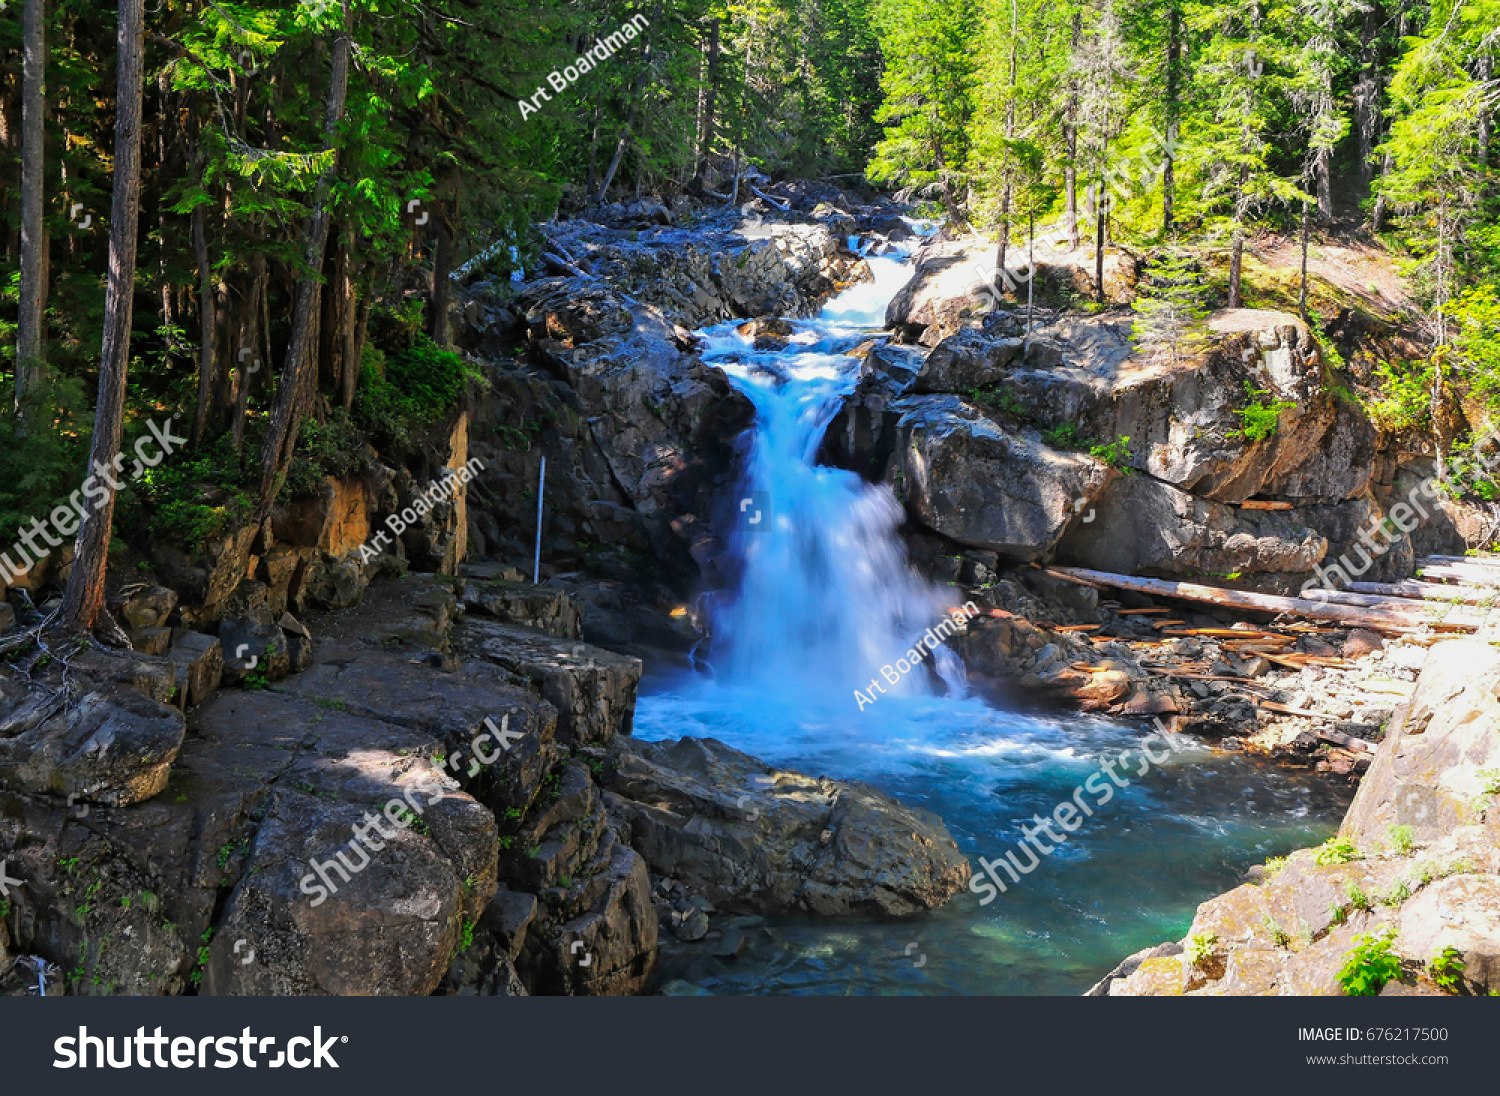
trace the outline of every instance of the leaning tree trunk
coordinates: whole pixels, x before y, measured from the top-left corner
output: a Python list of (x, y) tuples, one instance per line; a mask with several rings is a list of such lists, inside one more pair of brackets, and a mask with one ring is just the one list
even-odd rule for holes
[[(144, 0), (118, 0), (116, 131), (108, 272), (97, 406), (90, 455), (90, 475), (112, 467), (121, 445), (134, 294), (140, 198), (141, 136), (144, 62)], [(105, 609), (105, 584), (117, 480), (106, 479), (104, 499), (85, 516), (78, 534), (63, 607), (63, 620), (71, 630), (92, 631), (102, 626), (118, 636), (118, 630)]]
[[(261, 455), (260, 502), (257, 515), (261, 521), (269, 514), (295, 447), (299, 424), (298, 413), (314, 351), (320, 300), (320, 272), (329, 232), (328, 203), (337, 164), (325, 169), (318, 182), (313, 208), (305, 224), (304, 273), (297, 286), (291, 332), (276, 401), (273, 407)], [(334, 46), (324, 128), (324, 151), (333, 151), (345, 108), (351, 47), (350, 0), (342, 0), (342, 22)]]
[[(41, 380), (43, 367), (42, 337), (46, 266), (43, 253), (46, 243), (43, 231), (45, 112), (46, 19), (45, 0), (26, 0), (23, 16), (23, 104), (22, 108), (21, 233), (20, 289), (15, 376), (15, 407), (19, 413)], [(21, 426), (24, 431), (27, 415), (22, 415)]]

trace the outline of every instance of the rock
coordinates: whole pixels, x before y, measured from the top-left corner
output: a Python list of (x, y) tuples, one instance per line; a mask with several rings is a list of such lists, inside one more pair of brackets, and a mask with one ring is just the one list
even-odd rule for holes
[(636, 693), (642, 670), (642, 660), (529, 629), (469, 618), (461, 627), (465, 647), (516, 674), (530, 679), (559, 712), (558, 735), (561, 741), (578, 745), (607, 744), (616, 734), (630, 734)]
[(886, 314), (886, 326), (924, 335), (925, 345), (935, 345), (942, 337), (955, 333), (967, 319), (986, 310), (992, 301), (986, 289), (986, 270), (992, 271), (994, 263), (994, 244), (977, 238), (950, 240), (934, 238), (923, 244), (913, 256), (913, 276), (889, 303)]
[(714, 740), (685, 738), (676, 742), (646, 745), (617, 739), (611, 751), (618, 769), (606, 784), (609, 812), (627, 841), (644, 857), (655, 874), (676, 880), (723, 911), (903, 916), (943, 904), (967, 884), (969, 868), (940, 819), (900, 804), (866, 787), (773, 769)]
[(1449, 948), (1455, 949), (1462, 958), (1464, 979), (1482, 986), (1500, 985), (1500, 879), (1493, 875), (1463, 875), (1441, 880), (1422, 890), (1401, 908), (1396, 948), (1404, 955), (1432, 958)]
[(894, 405), (901, 415), (897, 427), (898, 490), (904, 490), (908, 510), (927, 527), (960, 544), (990, 550), (1009, 559), (1027, 561), (1039, 558), (1055, 546), (1083, 506), (1094, 502), (1112, 474), (1102, 462), (1080, 454), (1054, 452), (1029, 434), (1007, 432), (956, 396), (921, 396), (905, 398)]
[(122, 626), (139, 632), (165, 625), (177, 604), (178, 596), (174, 590), (160, 586), (151, 586), (134, 594), (118, 606), (116, 615)]
[[(632, 850), (615, 842), (611, 833), (605, 854), (590, 866), (588, 879), (576, 882), (554, 917), (538, 926), (528, 938), (523, 964), (537, 992), (602, 995), (634, 995), (642, 991), (655, 961), (659, 931), (645, 861)], [(574, 915), (584, 901), (588, 908)]]
[(880, 344), (869, 350), (864, 359), (860, 379), (855, 389), (845, 400), (824, 434), (818, 461), (854, 471), (871, 482), (878, 482), (885, 478), (887, 466), (896, 444), (896, 424), (900, 414), (891, 405), (911, 390), (927, 352), (924, 348)]
[(202, 633), (189, 631), (178, 634), (167, 656), (175, 663), (178, 688), (177, 702), (184, 709), (197, 706), (221, 685), (224, 667), (223, 651), (219, 639)]
[(513, 891), (502, 885), (497, 890), (481, 919), (481, 924), (494, 935), (495, 939), (512, 961), (521, 953), (525, 942), (526, 932), (536, 915), (538, 903), (535, 895)]
[(223, 683), (231, 685), (254, 674), (257, 680), (275, 681), (287, 676), (291, 666), (286, 635), (278, 626), (258, 622), (248, 617), (236, 617), (220, 622), (219, 636), (224, 655)]
[(575, 392), (592, 441), (608, 462), (608, 476), (642, 517), (655, 550), (666, 558), (686, 563), (688, 553), (702, 561), (721, 552), (705, 520), (719, 502), (719, 486), (737, 465), (733, 439), (753, 419), (753, 409), (748, 399), (734, 390), (720, 370), (703, 365), (695, 356), (681, 353), (672, 345), (670, 329), (659, 316), (641, 307), (630, 330), (568, 349), (546, 341), (539, 348)]
[(309, 630), (289, 613), (282, 613), (277, 625), (282, 631), (286, 639), (290, 673), (301, 673), (308, 669), (313, 659), (313, 642)]
[(696, 942), (702, 940), (707, 935), (709, 927), (709, 916), (700, 909), (694, 908), (681, 913), (680, 918), (674, 924), (672, 930), (677, 938), (685, 942)]
[(1500, 699), (1500, 652), (1485, 642), (1465, 639), (1442, 642), (1430, 648), (1415, 693), (1390, 724), (1373, 765), (1363, 779), (1340, 832), (1361, 846), (1384, 838), (1389, 825), (1410, 825), (1418, 842), (1431, 842), (1462, 826), (1480, 821), (1487, 805), (1485, 770), (1500, 768)]
[(577, 603), (565, 592), (554, 588), (520, 583), (501, 583), (492, 581), (479, 586), (473, 597), (466, 599), (466, 604), (500, 620), (539, 630), (562, 639), (579, 640), (582, 634), (582, 613)]
[(131, 629), (128, 633), (133, 648), (140, 653), (154, 657), (158, 657), (166, 654), (171, 643), (172, 629), (167, 627), (150, 627), (142, 629)]
[(294, 547), (312, 548), (336, 557), (355, 552), (370, 539), (371, 532), (370, 517), (372, 506), (365, 484), (360, 480), (323, 477), (314, 495), (292, 499), (274, 511), (271, 518), (272, 530), (279, 541)]
[[(496, 888), (497, 836), (494, 817), (432, 764), (436, 742), (421, 733), (262, 691), (218, 693), (199, 709), (199, 728), (207, 746), (233, 739), (244, 749), (275, 727), (296, 728), (293, 747), (274, 770), (276, 785), (250, 847), (250, 857), (214, 938), (204, 988), (209, 994), (427, 994), (437, 987), (457, 946), (462, 919), (477, 920)], [(257, 961), (246, 965), (232, 947), (241, 938), (256, 952)]]
[(36, 794), (73, 795), (88, 801), (119, 806), (150, 799), (166, 785), (170, 768), (184, 741), (185, 725), (181, 712), (125, 686), (109, 683), (91, 691), (56, 691), (40, 684), (29, 685), (0, 676), (0, 787)]
[(1340, 653), (1344, 658), (1357, 658), (1384, 649), (1384, 638), (1377, 633), (1357, 628), (1351, 632), (1342, 645)]
[(725, 932), (721, 939), (714, 944), (710, 950), (715, 957), (723, 959), (737, 959), (744, 955), (748, 949), (748, 942), (743, 932), (737, 928), (731, 928)]
[[(5, 634), (16, 628), (17, 620), (14, 608), (0, 598), (0, 636)], [(3, 594), (3, 589), (0, 589), (0, 594)]]
[(1009, 367), (1022, 356), (1022, 340), (1018, 338), (993, 339), (975, 330), (965, 330), (944, 339), (927, 357), (915, 381), (914, 390), (920, 393), (968, 393), (975, 389), (989, 388), (1003, 381)]
[(1327, 540), (1276, 511), (1242, 511), (1193, 496), (1149, 476), (1137, 474), (1114, 478), (1097, 499), (1095, 521), (1074, 523), (1057, 547), (1061, 561), (1109, 572), (1127, 574), (1187, 575), (1277, 572), (1308, 573), (1325, 556)]

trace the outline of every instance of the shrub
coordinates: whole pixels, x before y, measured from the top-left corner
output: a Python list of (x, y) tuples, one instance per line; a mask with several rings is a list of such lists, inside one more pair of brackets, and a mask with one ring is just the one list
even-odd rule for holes
[(1335, 837), (1330, 839), (1320, 846), (1316, 854), (1316, 863), (1321, 866), (1328, 866), (1348, 863), (1361, 859), (1361, 855), (1353, 842), (1346, 838)]
[(1190, 964), (1194, 966), (1200, 965), (1213, 954), (1218, 944), (1218, 936), (1212, 932), (1190, 934), (1185, 945), (1185, 954)]
[(231, 437), (226, 436), (196, 455), (175, 457), (143, 472), (140, 478), (120, 493), (120, 513), (115, 524), (120, 528), (145, 527), (150, 533), (190, 552), (201, 548), (209, 541), (248, 517), (254, 506), (245, 485), (253, 482), (257, 466), (256, 447), (247, 444), (239, 454), (234, 453)]
[(1460, 987), (1465, 964), (1460, 952), (1455, 947), (1447, 946), (1429, 961), (1428, 970), (1433, 982), (1447, 992), (1454, 993)]
[(1128, 463), (1131, 456), (1129, 445), (1130, 436), (1119, 436), (1115, 441), (1091, 446), (1089, 450), (1091, 456), (1128, 475), (1135, 471)]
[(1391, 432), (1415, 431), (1424, 426), (1430, 420), (1430, 391), (1432, 383), (1432, 367), (1425, 362), (1390, 363), (1381, 361), (1375, 369), (1383, 396), (1369, 406), (1369, 415), (1378, 427)]
[(1399, 855), (1403, 855), (1411, 851), (1414, 846), (1413, 828), (1408, 825), (1391, 824), (1387, 828), (1387, 841), (1391, 850)]
[(425, 335), (416, 334), (409, 348), (386, 353), (368, 344), (361, 363), (361, 378), (353, 410), (353, 423), (368, 433), (380, 448), (411, 449), (413, 436), (460, 400), (467, 380), (483, 377), (458, 354), (440, 348)]
[(1232, 412), (1241, 418), (1241, 428), (1230, 433), (1229, 437), (1243, 437), (1246, 441), (1256, 442), (1273, 436), (1278, 432), (1280, 415), (1296, 406), (1293, 400), (1276, 400), (1270, 403), (1263, 402), (1260, 398), (1271, 394), (1268, 390), (1255, 389), (1250, 382), (1245, 382), (1246, 391), (1251, 400), (1244, 408), (1236, 409)]
[(1400, 961), (1390, 951), (1396, 934), (1394, 928), (1388, 927), (1380, 933), (1359, 934), (1354, 939), (1354, 945), (1346, 955), (1344, 964), (1336, 977), (1340, 990), (1347, 996), (1377, 996), (1387, 983), (1397, 979), (1400, 974)]

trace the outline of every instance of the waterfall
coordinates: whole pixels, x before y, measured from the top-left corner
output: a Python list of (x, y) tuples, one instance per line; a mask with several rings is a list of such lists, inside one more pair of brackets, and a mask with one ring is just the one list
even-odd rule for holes
[(894, 258), (869, 259), (874, 278), (835, 297), (816, 320), (790, 321), (793, 332), (784, 348), (759, 350), (734, 322), (705, 330), (704, 360), (719, 366), (756, 407), (756, 423), (741, 482), (736, 491), (731, 547), (740, 587), (713, 612), (714, 668), (721, 681), (779, 694), (786, 699), (815, 697), (857, 705), (856, 694), (930, 695), (935, 689), (929, 663), (949, 692), (963, 691), (962, 665), (949, 649), (940, 647), (905, 674), (897, 664), (958, 602), (919, 576), (909, 564), (898, 530), (904, 513), (889, 486), (868, 484), (851, 471), (816, 465), (816, 454), (827, 426), (859, 380), (861, 361), (847, 353), (883, 327), (886, 305), (912, 275), (910, 265)]

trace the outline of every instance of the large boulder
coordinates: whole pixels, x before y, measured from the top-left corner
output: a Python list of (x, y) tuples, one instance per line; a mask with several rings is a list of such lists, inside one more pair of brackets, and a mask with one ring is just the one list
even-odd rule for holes
[(1328, 540), (1278, 511), (1243, 510), (1199, 498), (1143, 474), (1114, 477), (1084, 520), (1074, 524), (1057, 547), (1059, 560), (1109, 572), (1128, 574), (1186, 575), (1309, 572), (1326, 555)]
[(816, 778), (772, 767), (712, 739), (688, 739), (648, 745), (617, 739), (611, 753), (615, 769), (607, 784), (608, 808), (622, 834), (657, 874), (680, 882), (721, 909), (747, 912), (902, 917), (942, 905), (967, 884), (970, 868), (939, 818), (898, 803), (863, 785)]
[(36, 794), (49, 794), (113, 805), (125, 805), (151, 798), (167, 785), (170, 767), (184, 742), (185, 724), (182, 712), (122, 684), (106, 684), (98, 688), (21, 682), (0, 675), (0, 787)]
[(1046, 447), (1032, 432), (1009, 432), (955, 395), (911, 396), (894, 405), (899, 414), (894, 472), (898, 494), (903, 494), (908, 511), (926, 527), (964, 545), (992, 551), (1014, 560), (1028, 561), (1042, 557), (1055, 546), (1080, 510), (1096, 501), (1112, 473), (1103, 462), (1082, 454), (1058, 452)]
[(912, 390), (927, 353), (924, 348), (879, 343), (866, 352), (855, 389), (845, 400), (825, 431), (819, 453), (819, 462), (854, 471), (870, 482), (880, 482), (895, 447), (896, 423), (899, 417), (892, 404)]
[(1360, 845), (1383, 837), (1389, 825), (1410, 826), (1418, 840), (1433, 841), (1461, 826), (1479, 824), (1495, 807), (1486, 789), (1493, 786), (1500, 760), (1500, 651), (1479, 640), (1451, 640), (1431, 647), (1412, 699), (1393, 718), (1378, 756), (1363, 780), (1340, 831)]
[(558, 736), (563, 742), (576, 745), (607, 744), (616, 734), (630, 734), (637, 688), (643, 670), (642, 660), (523, 627), (469, 618), (461, 631), (465, 649), (531, 682), (558, 711)]

